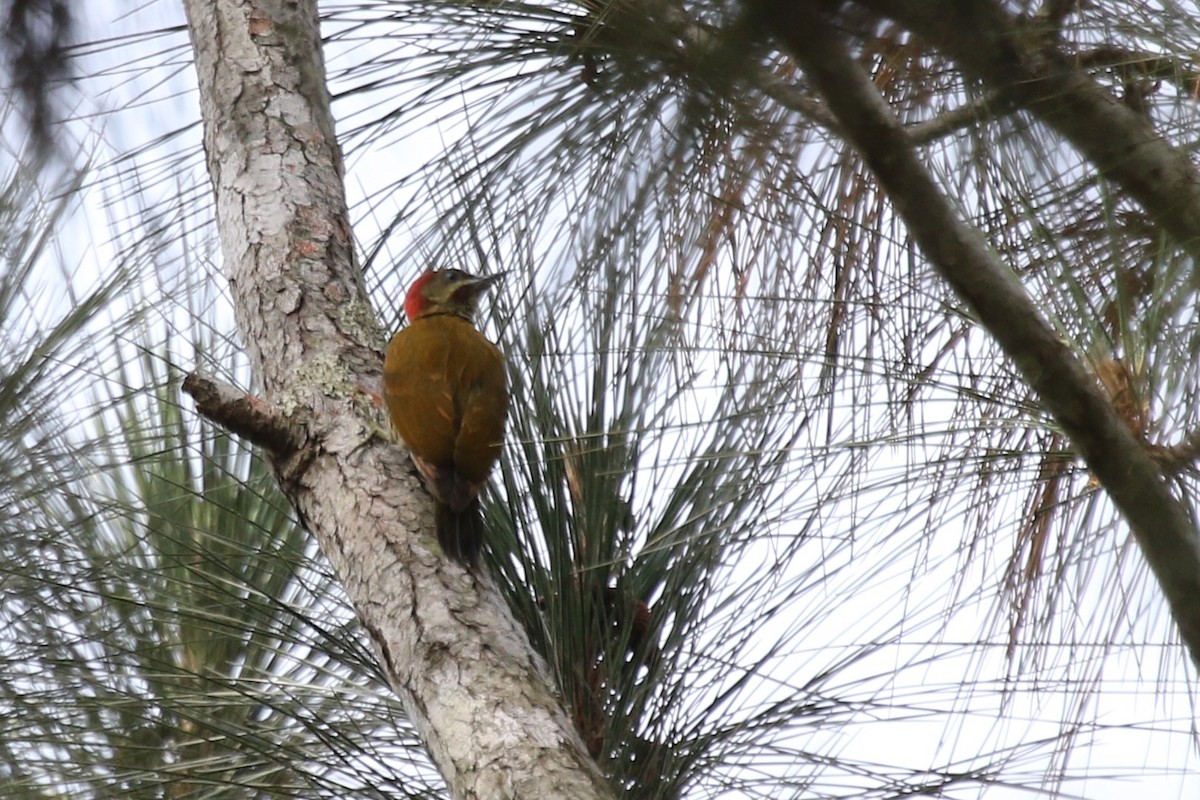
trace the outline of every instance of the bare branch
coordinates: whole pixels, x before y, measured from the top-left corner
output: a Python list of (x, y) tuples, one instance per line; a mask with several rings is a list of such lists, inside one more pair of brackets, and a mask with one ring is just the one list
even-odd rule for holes
[(1047, 0), (1036, 14), (1042, 19), (1057, 33), (1067, 18), (1078, 10), (1080, 6), (1090, 0)]
[(191, 372), (183, 381), (182, 389), (193, 397), (201, 414), (230, 431), (266, 449), (277, 457), (286, 458), (302, 446), (304, 439), (302, 430), (277, 409), (256, 396), (243, 392), (233, 385)]
[(986, 119), (994, 118), (1011, 110), (996, 93), (992, 92), (983, 97), (975, 99), (959, 107), (941, 114), (934, 118), (908, 127), (908, 135), (915, 145), (924, 145)]
[(1177, 444), (1169, 445), (1151, 445), (1151, 452), (1156, 461), (1173, 473), (1181, 473), (1191, 470), (1195, 470), (1200, 459), (1200, 431), (1193, 431)]

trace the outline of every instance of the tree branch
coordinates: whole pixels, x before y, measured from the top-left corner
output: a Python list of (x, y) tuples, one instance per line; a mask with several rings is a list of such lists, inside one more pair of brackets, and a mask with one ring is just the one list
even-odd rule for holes
[(285, 416), (281, 411), (262, 400), (231, 385), (196, 373), (191, 373), (185, 377), (181, 388), (196, 400), (197, 409), (201, 414), (230, 431), (262, 447), (277, 457), (288, 457), (303, 445), (304, 437), (302, 430)]
[(996, 258), (979, 232), (960, 220), (919, 160), (912, 143), (867, 74), (850, 55), (820, 11), (819, 0), (772, 0), (767, 4), (776, 35), (803, 66), (807, 76), (824, 97), (851, 141), (862, 153), (913, 236), (939, 273), (970, 306), (1028, 381), (1125, 516), (1164, 593), (1193, 661), (1200, 666), (1200, 548), (1188, 511), (1172, 494), (1147, 450), (1135, 439), (1089, 370), (1058, 336), (1036, 307), (1013, 272)]
[[(342, 181), (343, 166), (330, 113), (315, 0), (184, 0), (199, 82), (207, 162), (214, 189), (223, 260), (242, 337), (265, 399), (249, 398), (196, 377), (188, 381), (203, 409), (267, 446), (283, 478), (283, 488), (328, 557), (372, 640), (389, 681), (457, 798), (605, 798), (613, 796), (549, 686), (545, 670), (488, 576), (469, 573), (437, 552), (431, 502), (408, 467), (403, 451), (380, 438), (362, 387), (378, 385), (382, 373), (381, 337), (354, 256)], [(304, 453), (305, 469), (288, 472), (279, 455), (294, 446)], [(303, 435), (286, 420), (301, 416)]]
[(943, 113), (934, 118), (908, 126), (907, 131), (910, 138), (915, 145), (924, 145), (987, 119), (994, 118), (1012, 111), (996, 93), (990, 92), (983, 97), (972, 100), (962, 106)]

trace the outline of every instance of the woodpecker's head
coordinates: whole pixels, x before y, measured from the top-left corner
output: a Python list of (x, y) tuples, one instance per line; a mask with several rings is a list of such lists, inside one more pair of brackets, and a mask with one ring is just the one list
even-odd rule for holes
[(433, 313), (457, 315), (473, 322), (476, 300), (482, 292), (502, 277), (504, 273), (485, 276), (475, 276), (457, 269), (430, 270), (419, 277), (411, 286), (406, 296), (405, 311), (410, 321)]

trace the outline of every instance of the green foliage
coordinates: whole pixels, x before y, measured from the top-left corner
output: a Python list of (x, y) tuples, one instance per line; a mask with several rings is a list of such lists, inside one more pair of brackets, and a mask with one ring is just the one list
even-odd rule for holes
[[(741, 691), (715, 687), (735, 674), (749, 680), (763, 664), (737, 662), (759, 628), (777, 623), (783, 608), (756, 607), (788, 567), (789, 544), (771, 542), (779, 523), (778, 486), (789, 468), (788, 446), (796, 436), (790, 416), (768, 413), (791, 393), (786, 384), (761, 380), (762, 375), (788, 368), (790, 356), (745, 354), (736, 375), (694, 363), (707, 357), (680, 345), (679, 324), (657, 312), (669, 295), (654, 291), (653, 278), (622, 268), (614, 258), (601, 272), (502, 313), (522, 320), (523, 328), (514, 333), (512, 443), (502, 469), (508, 503), (492, 505), (493, 565), (504, 581), (512, 604), (550, 664), (587, 744), (616, 782), (636, 797), (677, 797), (696, 780), (700, 763), (723, 764), (747, 747), (753, 727), (769, 728), (758, 715), (725, 714)], [(684, 405), (708, 403), (713, 424), (681, 427), (677, 422)], [(772, 558), (779, 560), (749, 582), (731, 575), (731, 563)], [(766, 714), (782, 722), (789, 713), (803, 713), (808, 699), (802, 696)], [(696, 703), (707, 692), (713, 705)]]
[[(33, 295), (36, 270), (52, 257), (46, 246), (54, 229), (34, 196), (13, 187), (4, 228), (7, 260), (0, 282), (6, 333), (0, 351), (0, 462), (5, 478), (0, 484), (3, 607), (0, 625), (0, 777), (6, 797), (344, 797), (392, 797), (405, 793), (398, 782), (432, 774), (324, 562), (282, 498), (270, 469), (251, 451), (179, 406), (179, 360), (233, 364), (233, 352), (217, 342), (204, 316), (190, 317), (188, 341), (144, 320), (148, 301), (126, 316), (114, 298), (136, 298), (143, 290), (120, 273), (60, 311), (53, 324), (23, 325), (41, 298)], [(46, 233), (41, 239), (20, 235), (29, 229)], [(51, 206), (60, 217), (70, 199)]]

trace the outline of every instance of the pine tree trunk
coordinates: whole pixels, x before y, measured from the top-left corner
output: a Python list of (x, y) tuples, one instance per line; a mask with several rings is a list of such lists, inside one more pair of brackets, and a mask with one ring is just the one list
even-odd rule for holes
[(430, 502), (412, 474), (403, 451), (375, 434), (382, 340), (354, 256), (343, 187), (343, 163), (334, 132), (320, 43), (316, 3), (312, 0), (185, 0), (199, 83), (207, 161), (214, 188), (224, 271), (230, 283), (239, 328), (264, 397), (256, 399), (193, 375), (186, 385), (204, 412), (265, 447), (272, 458), (284, 489), (335, 568), (391, 682), (456, 798), (599, 798), (612, 796), (551, 690), (544, 669), (489, 579), (470, 575), (436, 551)]

